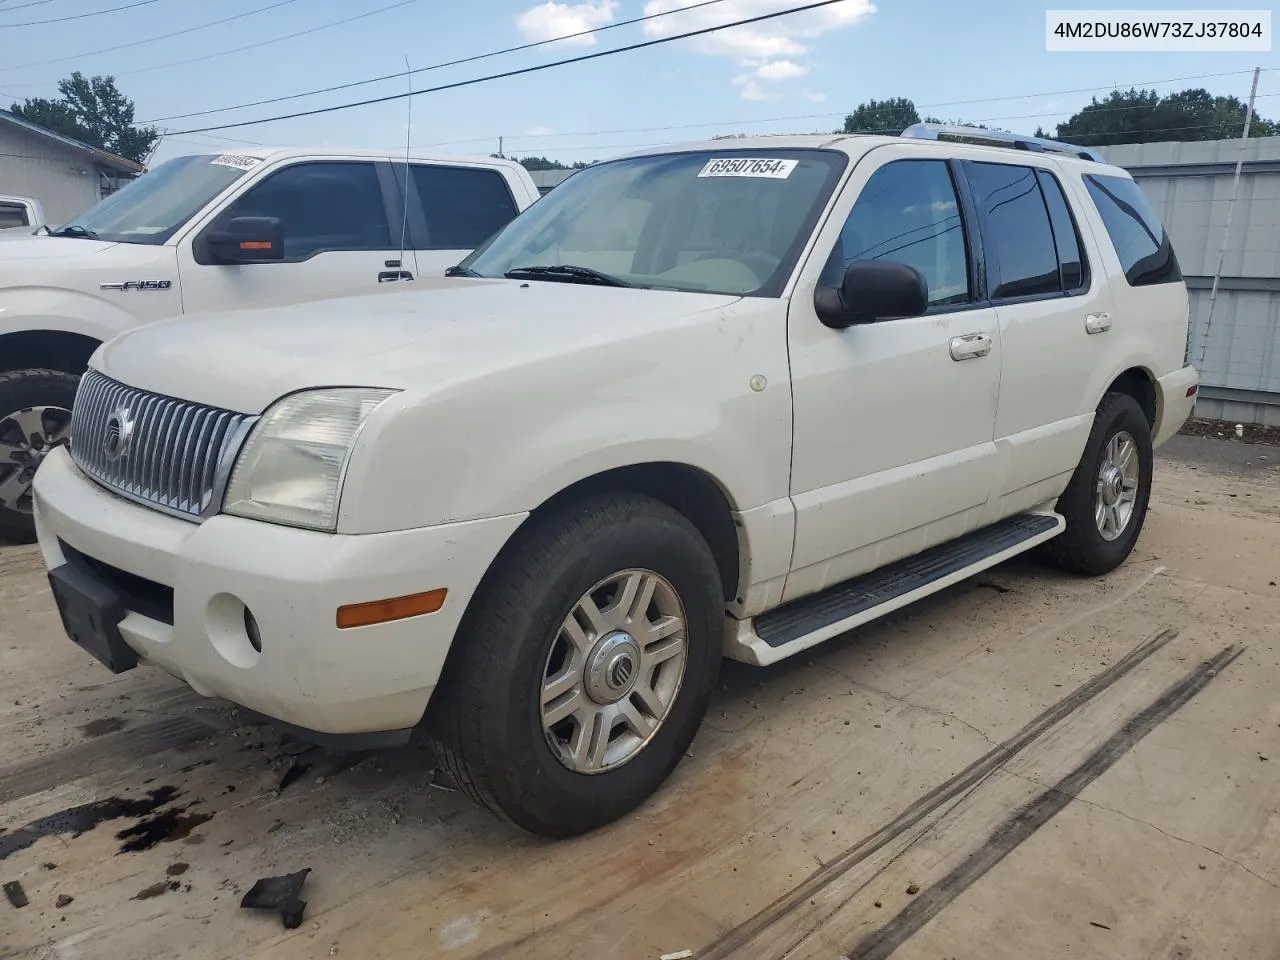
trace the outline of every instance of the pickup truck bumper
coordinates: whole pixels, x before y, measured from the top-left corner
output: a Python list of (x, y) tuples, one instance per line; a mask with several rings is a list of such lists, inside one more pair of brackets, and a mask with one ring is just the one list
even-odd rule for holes
[[(80, 471), (64, 448), (44, 461), (33, 485), (37, 534), (64, 623), (80, 643), (118, 672), (140, 661), (162, 668), (204, 695), (223, 697), (321, 742), (371, 745), (405, 740), (424, 714), (462, 616), (479, 581), (524, 516), (512, 516), (373, 535), (331, 535), (221, 515), (198, 525), (136, 505), (102, 489)], [(446, 588), (445, 604), (435, 612), (372, 625), (338, 628), (338, 607), (401, 597)]]
[(1195, 368), (1188, 365), (1157, 380), (1157, 413), (1152, 445), (1158, 447), (1178, 432), (1190, 417), (1195, 405), (1199, 384), (1199, 376)]

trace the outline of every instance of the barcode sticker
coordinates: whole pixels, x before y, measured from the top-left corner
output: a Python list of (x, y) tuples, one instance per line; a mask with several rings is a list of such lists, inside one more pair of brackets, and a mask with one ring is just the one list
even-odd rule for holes
[(234, 154), (223, 154), (211, 160), (211, 164), (235, 168), (244, 171), (248, 171), (261, 162), (261, 158), (248, 155)]
[(708, 161), (697, 176), (701, 177), (741, 177), (775, 179), (787, 179), (799, 162), (795, 160), (760, 158), (720, 158)]

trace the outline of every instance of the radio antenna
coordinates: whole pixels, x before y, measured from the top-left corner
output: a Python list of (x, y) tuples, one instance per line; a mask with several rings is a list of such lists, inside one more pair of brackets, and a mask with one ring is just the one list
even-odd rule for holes
[[(413, 84), (412, 71), (407, 53), (405, 59), (406, 73), (409, 89), (409, 96), (407, 100), (407, 112), (406, 139), (404, 161), (404, 181), (402, 185), (403, 208), (399, 258), (400, 279), (413, 279), (413, 273), (406, 273), (403, 266), (406, 243), (410, 182), (410, 158), (413, 115)], [(415, 273), (417, 269), (416, 251), (415, 249)]]

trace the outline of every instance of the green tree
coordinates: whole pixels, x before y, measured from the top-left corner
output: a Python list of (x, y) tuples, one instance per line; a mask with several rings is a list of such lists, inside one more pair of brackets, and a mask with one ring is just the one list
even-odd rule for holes
[[(1194, 141), (1238, 138), (1242, 130), (1246, 112), (1246, 103), (1233, 96), (1215, 96), (1200, 87), (1162, 96), (1153, 90), (1113, 91), (1101, 100), (1094, 96), (1088, 105), (1056, 128), (1056, 138), (1089, 146), (1162, 141)], [(1273, 136), (1280, 132), (1276, 123), (1254, 115), (1251, 127), (1251, 137)]]
[[(879, 101), (873, 99), (861, 104), (845, 118), (843, 133), (867, 133), (898, 132), (922, 120), (912, 100), (901, 97)], [(938, 123), (936, 118), (929, 117), (923, 122)]]
[(570, 165), (553, 160), (543, 156), (528, 156), (520, 158), (510, 157), (505, 157), (501, 154), (493, 153), (492, 157), (502, 159), (514, 159), (529, 171), (566, 170), (575, 170), (582, 169), (588, 166), (588, 162), (578, 161)]
[(11, 107), (12, 113), (48, 129), (139, 163), (144, 163), (159, 136), (156, 128), (136, 126), (134, 102), (120, 93), (112, 76), (86, 77), (78, 71), (58, 83), (59, 99), (31, 98)]

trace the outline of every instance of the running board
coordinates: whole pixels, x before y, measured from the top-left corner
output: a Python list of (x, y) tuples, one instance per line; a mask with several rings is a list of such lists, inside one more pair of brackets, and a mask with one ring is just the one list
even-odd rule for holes
[(1065, 528), (1065, 518), (1055, 513), (1024, 513), (1002, 521), (764, 613), (753, 620), (738, 622), (737, 633), (728, 637), (727, 657), (761, 666), (776, 662), (941, 590), (1026, 551), (1060, 534)]

